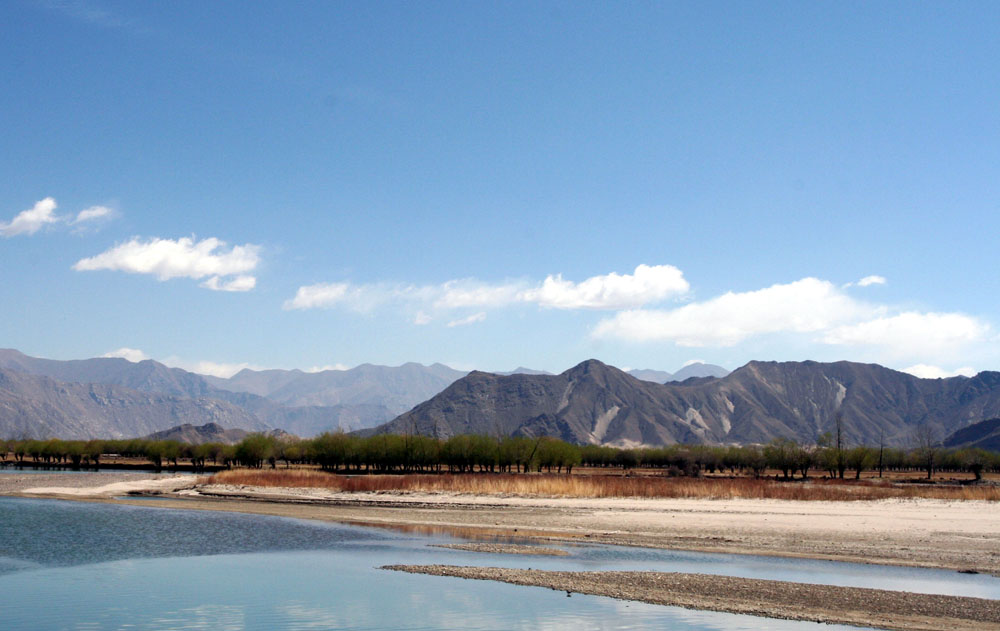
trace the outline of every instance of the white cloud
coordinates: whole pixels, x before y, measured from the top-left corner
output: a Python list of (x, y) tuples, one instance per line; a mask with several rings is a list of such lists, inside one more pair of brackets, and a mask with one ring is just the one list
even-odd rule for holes
[(958, 313), (920, 313), (911, 311), (835, 327), (824, 334), (821, 340), (827, 344), (840, 345), (881, 347), (896, 356), (936, 356), (953, 353), (962, 348), (988, 340), (991, 330), (989, 325), (973, 317)]
[(149, 356), (145, 354), (142, 350), (125, 347), (123, 347), (116, 350), (108, 352), (101, 356), (105, 358), (122, 358), (134, 363), (135, 363), (149, 359)]
[(389, 285), (384, 283), (355, 285), (347, 282), (322, 283), (299, 287), (295, 296), (284, 303), (283, 308), (287, 310), (343, 306), (360, 311), (367, 311), (387, 302), (405, 303), (419, 310), (414, 318), (415, 324), (426, 324), (433, 318), (427, 311), (444, 311), (474, 307), (504, 307), (519, 304), (534, 304), (546, 308), (569, 309), (617, 309), (657, 302), (688, 292), (689, 286), (678, 268), (667, 265), (655, 266), (639, 265), (633, 274), (610, 274), (592, 277), (577, 283), (563, 279), (561, 275), (549, 275), (543, 282), (533, 285), (524, 281), (489, 283), (470, 278), (450, 280), (439, 285)]
[(406, 289), (394, 289), (384, 285), (360, 285), (356, 286), (346, 282), (337, 283), (320, 283), (299, 288), (294, 298), (287, 300), (283, 303), (283, 310), (300, 310), (344, 306), (359, 312), (367, 312), (379, 305), (395, 297), (405, 294)]
[(244, 369), (261, 370), (262, 368), (254, 364), (244, 362), (240, 363), (231, 363), (217, 362), (205, 360), (195, 361), (189, 361), (175, 356), (171, 356), (162, 360), (163, 364), (172, 367), (180, 368), (197, 374), (213, 376), (223, 378), (229, 378)]
[(0, 235), (7, 237), (25, 234), (31, 235), (47, 225), (56, 223), (61, 220), (54, 213), (58, 203), (51, 197), (47, 197), (35, 203), (32, 208), (19, 213), (8, 223), (0, 222)]
[(938, 366), (923, 364), (917, 364), (902, 369), (902, 371), (917, 377), (927, 379), (940, 379), (958, 376), (971, 377), (978, 373), (973, 367), (963, 367), (950, 371), (944, 369)]
[(200, 284), (200, 286), (206, 288), (217, 291), (240, 292), (250, 291), (256, 286), (256, 277), (247, 275), (240, 275), (228, 281), (223, 280), (220, 276), (213, 276)]
[(520, 300), (521, 285), (514, 283), (508, 283), (492, 285), (471, 279), (449, 281), (438, 287), (428, 287), (422, 288), (422, 292), (426, 295), (438, 294), (434, 302), (435, 307), (445, 309), (451, 309), (471, 307), (497, 307), (507, 305)]
[(349, 366), (341, 363), (334, 364), (329, 364), (321, 366), (314, 366), (304, 370), (304, 372), (309, 373), (315, 373), (334, 370), (335, 371), (345, 371), (349, 369)]
[(447, 327), (454, 327), (467, 325), (484, 321), (488, 315), (484, 312), (479, 312), (466, 317), (448, 322)]
[(104, 206), (92, 206), (79, 212), (76, 217), (70, 223), (75, 224), (73, 225), (100, 220), (109, 219), (114, 216), (114, 212), (111, 208)]
[(836, 325), (874, 314), (877, 310), (846, 295), (831, 283), (814, 278), (807, 278), (787, 284), (778, 284), (759, 290), (739, 293), (730, 292), (703, 302), (691, 303), (672, 310), (627, 310), (601, 321), (593, 331), (594, 337), (623, 339), (633, 341), (672, 341), (681, 346), (695, 347), (710, 346), (733, 346), (751, 337), (769, 333), (792, 332), (800, 333), (822, 331)]
[(857, 286), (861, 287), (865, 287), (873, 285), (883, 285), (887, 283), (887, 279), (885, 277), (877, 275), (871, 275), (863, 278), (856, 282)]
[(682, 368), (696, 364), (702, 364), (706, 363), (704, 360), (700, 359), (690, 359), (682, 364)]
[[(201, 285), (210, 289), (230, 291), (246, 291), (254, 286), (255, 277), (245, 274), (254, 270), (260, 262), (259, 246), (250, 244), (228, 248), (226, 243), (216, 238), (208, 238), (198, 242), (186, 237), (175, 240), (155, 238), (145, 241), (136, 237), (93, 257), (82, 259), (72, 267), (78, 271), (109, 270), (155, 275), (160, 281), (181, 277), (196, 279), (211, 277)], [(238, 275), (234, 279), (226, 281), (224, 277)]]
[(533, 302), (545, 307), (561, 309), (590, 309), (613, 310), (639, 307), (645, 304), (660, 302), (668, 298), (686, 293), (691, 288), (679, 269), (670, 265), (649, 266), (640, 264), (631, 275), (614, 273), (592, 277), (578, 283), (564, 280), (561, 275), (549, 275), (540, 287), (522, 292), (520, 298), (527, 302)]

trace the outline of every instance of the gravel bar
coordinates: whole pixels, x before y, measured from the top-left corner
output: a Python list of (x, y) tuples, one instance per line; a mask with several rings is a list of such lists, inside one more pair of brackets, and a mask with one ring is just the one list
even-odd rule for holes
[(610, 597), (662, 605), (777, 618), (870, 627), (903, 631), (1000, 631), (1000, 601), (976, 598), (925, 594), (862, 588), (832, 586), (698, 574), (618, 571), (580, 572), (501, 568), (434, 565), (389, 565), (383, 569), (431, 575), (497, 581), (519, 585), (543, 587), (561, 591)]

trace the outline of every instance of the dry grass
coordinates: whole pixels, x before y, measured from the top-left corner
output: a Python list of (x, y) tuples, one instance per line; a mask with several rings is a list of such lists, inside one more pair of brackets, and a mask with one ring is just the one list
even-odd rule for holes
[(291, 470), (240, 470), (220, 472), (209, 479), (210, 483), (267, 487), (320, 488), (344, 492), (446, 492), (467, 494), (597, 498), (606, 497), (682, 498), (705, 499), (775, 499), (809, 501), (846, 501), (912, 498), (1000, 501), (1000, 486), (961, 486), (880, 484), (871, 482), (823, 480), (785, 482), (763, 479), (739, 478), (668, 478), (525, 474), (391, 475), (344, 476), (315, 471)]

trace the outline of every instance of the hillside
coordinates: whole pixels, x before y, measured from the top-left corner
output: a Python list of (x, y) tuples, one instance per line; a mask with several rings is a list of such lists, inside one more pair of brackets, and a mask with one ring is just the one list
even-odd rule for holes
[(917, 425), (926, 424), (943, 436), (980, 419), (1000, 414), (1000, 373), (984, 372), (972, 378), (923, 379), (876, 365), (845, 362), (751, 362), (722, 378), (696, 378), (680, 383), (657, 384), (640, 380), (595, 360), (589, 360), (557, 376), (503, 375), (474, 372), (450, 386), (445, 391), (384, 426), (378, 431), (416, 432), (441, 436), (468, 433), (535, 436), (547, 433), (572, 442), (620, 445), (687, 443), (763, 443), (781, 435), (805, 443), (814, 442), (821, 433), (832, 430), (839, 412), (850, 443), (910, 445)]
[(976, 448), (994, 451), (1000, 451), (1000, 418), (992, 418), (966, 427), (955, 432), (943, 441), (944, 447), (971, 448)]

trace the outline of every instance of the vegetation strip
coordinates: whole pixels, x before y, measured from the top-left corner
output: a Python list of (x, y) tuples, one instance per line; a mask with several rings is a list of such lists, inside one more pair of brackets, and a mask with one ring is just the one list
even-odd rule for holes
[(216, 473), (208, 483), (252, 487), (313, 488), (350, 493), (404, 492), (417, 493), (454, 493), (479, 495), (600, 498), (753, 499), (772, 499), (806, 501), (853, 501), (915, 498), (1000, 501), (1000, 486), (955, 486), (879, 484), (871, 481), (853, 482), (831, 480), (792, 484), (769, 479), (712, 477), (700, 478), (671, 478), (660, 476), (526, 474), (479, 474), (447, 475), (425, 474), (345, 476), (313, 470), (285, 470), (241, 469)]
[(432, 565), (389, 565), (383, 569), (439, 576), (498, 581), (518, 585), (545, 587), (555, 590), (617, 598), (670, 606), (768, 617), (873, 627), (902, 631), (980, 631), (1000, 629), (1000, 601), (965, 597), (921, 594), (872, 589), (809, 584), (699, 574), (619, 571), (593, 572), (548, 571), (505, 568)]

